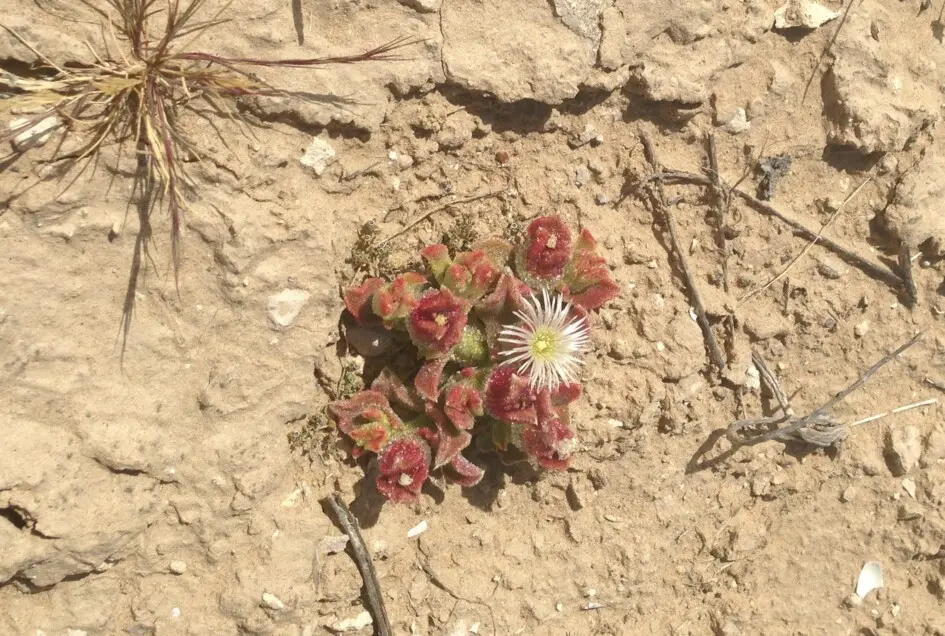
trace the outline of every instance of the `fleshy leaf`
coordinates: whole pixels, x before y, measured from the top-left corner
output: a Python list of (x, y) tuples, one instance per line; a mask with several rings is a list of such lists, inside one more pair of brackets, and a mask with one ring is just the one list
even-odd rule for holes
[(494, 265), (500, 270), (506, 266), (514, 249), (512, 245), (507, 241), (498, 237), (493, 237), (478, 242), (471, 247), (474, 251), (479, 250), (483, 251), (491, 262)]
[(568, 228), (559, 216), (543, 216), (535, 219), (530, 223), (526, 231), (526, 240), (517, 255), (516, 262), (521, 275), (544, 281), (555, 281), (561, 277), (571, 257), (572, 238)]
[(411, 339), (424, 357), (432, 358), (448, 354), (452, 348), (460, 342), (468, 319), (469, 304), (445, 288), (429, 292), (421, 297), (408, 316), (407, 329)]
[(416, 502), (422, 487), (429, 475), (431, 455), (428, 445), (420, 439), (401, 438), (392, 442), (381, 451), (378, 462), (379, 475), (376, 481), (377, 490), (394, 503), (411, 503)]
[(458, 429), (470, 430), (475, 424), (475, 417), (483, 415), (483, 401), (481, 393), (474, 387), (464, 383), (456, 383), (446, 388), (444, 399), (444, 411), (447, 416)]
[(620, 294), (620, 288), (613, 280), (604, 258), (596, 253), (596, 241), (590, 232), (584, 228), (580, 235), (571, 261), (568, 266), (565, 276), (565, 291), (572, 303), (587, 310), (598, 309)]
[(476, 365), (488, 362), (490, 354), (486, 333), (479, 327), (471, 324), (467, 324), (463, 331), (463, 335), (458, 345), (453, 349), (452, 354), (453, 359), (465, 364), (472, 364)]
[(482, 250), (458, 253), (452, 264), (446, 269), (442, 281), (444, 286), (462, 297), (472, 301), (477, 300), (487, 293), (494, 286), (500, 275), (500, 271)]
[(397, 276), (392, 283), (381, 287), (375, 291), (372, 303), (373, 312), (384, 321), (385, 325), (389, 327), (398, 321), (406, 318), (419, 299), (421, 289), (428, 283), (427, 279), (422, 275), (415, 272), (409, 272)]
[(414, 385), (417, 392), (423, 399), (432, 402), (437, 402), (439, 395), (439, 386), (441, 382), (443, 370), (448, 362), (448, 358), (437, 358), (425, 362), (414, 378)]
[(359, 447), (369, 451), (377, 452), (383, 447), (394, 432), (400, 431), (404, 428), (403, 423), (390, 406), (386, 397), (380, 392), (370, 390), (359, 392), (347, 400), (336, 401), (329, 405), (329, 410), (341, 431), (352, 439)]
[(427, 417), (432, 421), (436, 428), (432, 435), (428, 435), (428, 439), (432, 438), (435, 449), (434, 468), (439, 468), (453, 461), (456, 456), (470, 444), (472, 438), (469, 432), (456, 429), (441, 410), (428, 402), (426, 412)]
[(569, 384), (561, 383), (550, 393), (551, 403), (556, 407), (560, 407), (565, 406), (579, 399), (582, 393), (582, 386), (578, 383), (573, 383)]
[(434, 244), (426, 247), (421, 251), (421, 255), (426, 262), (430, 271), (437, 281), (442, 281), (446, 269), (450, 266), (451, 262), (447, 246), (443, 244)]
[(487, 317), (496, 319), (523, 309), (525, 305), (524, 299), (532, 294), (531, 289), (522, 281), (516, 278), (509, 270), (501, 274), (494, 290), (479, 301), (476, 306), (477, 311)]
[(379, 278), (368, 278), (359, 286), (349, 288), (345, 293), (343, 298), (346, 308), (354, 317), (358, 323), (365, 323), (374, 320), (376, 317), (373, 312), (373, 294), (384, 285), (384, 281)]
[(452, 480), (463, 487), (472, 487), (477, 485), (481, 480), (484, 475), (484, 471), (464, 457), (462, 454), (457, 454), (449, 465), (449, 472)]
[(381, 393), (392, 403), (396, 403), (412, 411), (423, 412), (423, 401), (392, 371), (388, 368), (384, 368), (371, 385), (371, 390)]
[(574, 434), (559, 417), (553, 417), (525, 427), (521, 434), (521, 439), (524, 451), (536, 459), (541, 467), (554, 470), (566, 470), (570, 462), (570, 457), (574, 448)]
[(514, 371), (512, 367), (502, 366), (494, 368), (486, 383), (485, 394), (485, 408), (494, 418), (510, 423), (527, 425), (537, 423), (538, 418), (535, 406), (536, 396), (534, 391), (529, 385), (529, 378)]

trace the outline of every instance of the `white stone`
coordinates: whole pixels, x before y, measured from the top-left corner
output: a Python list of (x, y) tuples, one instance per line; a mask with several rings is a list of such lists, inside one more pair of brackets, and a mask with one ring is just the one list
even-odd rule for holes
[[(55, 130), (59, 127), (60, 121), (58, 117), (52, 116), (43, 119), (18, 134), (11, 140), (11, 144), (14, 150), (18, 152), (22, 152), (31, 148), (44, 145), (50, 138)], [(26, 118), (18, 118), (11, 121), (9, 126), (11, 130), (17, 129), (29, 123), (30, 120)]]
[(284, 604), (279, 598), (272, 594), (267, 592), (262, 594), (262, 604), (267, 607), (273, 610), (281, 610), (285, 608)]
[(362, 611), (357, 617), (342, 620), (330, 626), (329, 629), (334, 632), (339, 633), (355, 632), (373, 624), (373, 620), (369, 611)]
[(269, 297), (267, 308), (267, 314), (273, 328), (277, 330), (282, 330), (291, 326), (296, 320), (311, 296), (309, 292), (297, 289), (285, 289), (280, 292)]
[(747, 118), (747, 114), (744, 108), (739, 107), (735, 111), (732, 117), (725, 125), (725, 130), (733, 134), (739, 134), (745, 132), (750, 129), (750, 124)]
[(790, 0), (774, 12), (774, 29), (802, 28), (813, 29), (839, 17), (840, 13), (831, 10), (819, 4), (803, 0)]
[(319, 138), (314, 138), (311, 144), (300, 159), (301, 164), (312, 169), (317, 176), (321, 176), (327, 167), (335, 160), (336, 154), (335, 150), (326, 140)]

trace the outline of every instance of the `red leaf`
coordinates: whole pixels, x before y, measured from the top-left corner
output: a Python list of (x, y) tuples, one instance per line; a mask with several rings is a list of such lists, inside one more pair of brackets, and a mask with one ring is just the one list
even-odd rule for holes
[(435, 448), (434, 468), (439, 468), (449, 463), (463, 450), (468, 446), (472, 438), (470, 433), (456, 429), (448, 420), (443, 412), (433, 404), (427, 404), (426, 414), (433, 422), (436, 428), (433, 444)]
[(375, 292), (384, 285), (384, 281), (379, 278), (367, 278), (360, 286), (352, 287), (345, 292), (343, 299), (347, 309), (359, 323), (369, 322), (375, 318), (372, 307), (373, 303), (372, 299)]
[(467, 384), (456, 383), (447, 388), (444, 399), (444, 411), (447, 416), (458, 429), (470, 430), (475, 424), (475, 417), (483, 415), (483, 402), (481, 394), (476, 388)]
[(453, 264), (446, 269), (443, 281), (443, 285), (463, 297), (475, 301), (487, 293), (496, 283), (500, 274), (498, 267), (491, 262), (485, 251), (478, 250), (470, 252), (464, 252), (457, 254)]
[(393, 432), (402, 430), (404, 426), (401, 420), (391, 408), (387, 399), (382, 393), (368, 390), (357, 393), (349, 399), (331, 403), (328, 407), (340, 430), (351, 438), (360, 447), (373, 452), (379, 451), (387, 441)]
[(572, 241), (570, 232), (559, 216), (545, 216), (537, 218), (530, 223), (526, 231), (526, 241), (519, 255), (518, 264), (528, 275), (543, 280), (554, 280), (560, 278), (564, 272), (570, 258)]
[(412, 503), (416, 501), (423, 485), (429, 475), (430, 457), (430, 448), (420, 439), (401, 438), (390, 443), (379, 455), (378, 468), (380, 474), (376, 481), (377, 490), (394, 503)]
[(511, 313), (522, 310), (525, 305), (524, 298), (531, 295), (532, 291), (526, 284), (509, 273), (505, 272), (501, 274), (494, 290), (489, 294), (480, 300), (476, 307), (478, 312), (490, 318), (498, 318)]
[(534, 390), (530, 387), (528, 378), (515, 372), (511, 367), (505, 366), (495, 367), (486, 382), (485, 395), (485, 408), (495, 418), (506, 422), (518, 424), (532, 424), (537, 422), (537, 414), (535, 406), (536, 396)]
[(541, 467), (554, 470), (564, 470), (568, 468), (573, 445), (574, 434), (559, 418), (555, 417), (526, 427), (521, 434), (523, 450), (530, 455), (536, 458)]
[(439, 386), (441, 382), (443, 370), (448, 362), (448, 358), (437, 358), (426, 362), (417, 373), (414, 379), (414, 385), (417, 392), (423, 399), (435, 403), (438, 399), (440, 390)]
[(463, 487), (472, 487), (478, 484), (484, 475), (484, 471), (479, 467), (467, 460), (462, 454), (457, 454), (449, 465), (450, 471), (451, 479)]
[(421, 251), (421, 255), (426, 262), (431, 272), (438, 281), (442, 280), (444, 273), (449, 266), (451, 262), (446, 245), (440, 244), (433, 244), (426, 247)]
[(423, 412), (423, 401), (394, 373), (389, 368), (384, 368), (378, 376), (372, 383), (371, 390), (381, 393), (391, 402), (396, 403), (413, 411), (419, 412)]
[(373, 312), (384, 321), (385, 325), (389, 326), (396, 321), (405, 319), (413, 307), (418, 303), (420, 289), (429, 282), (423, 275), (413, 272), (398, 275), (389, 285), (383, 286), (374, 293), (372, 305)]
[(598, 309), (620, 294), (620, 287), (613, 281), (605, 260), (596, 253), (596, 241), (589, 231), (584, 229), (581, 233), (572, 259), (565, 276), (566, 292), (572, 303), (587, 310)]
[(425, 357), (431, 358), (447, 354), (462, 338), (463, 330), (467, 323), (467, 314), (470, 308), (467, 302), (457, 297), (448, 290), (442, 289), (427, 293), (421, 297), (409, 315), (407, 329), (411, 339)]

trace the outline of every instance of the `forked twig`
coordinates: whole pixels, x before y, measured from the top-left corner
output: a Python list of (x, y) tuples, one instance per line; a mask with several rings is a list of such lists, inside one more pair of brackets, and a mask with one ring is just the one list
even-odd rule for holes
[[(670, 237), (672, 248), (686, 285), (690, 301), (696, 314), (697, 321), (703, 333), (711, 361), (716, 368), (720, 371), (724, 370), (726, 364), (724, 356), (712, 331), (701, 297), (692, 277), (685, 254), (679, 243), (674, 216), (666, 202), (661, 183), (656, 183), (655, 187), (650, 188), (650, 202), (654, 212), (658, 213), (662, 216)], [(657, 181), (656, 176), (660, 175), (662, 169), (656, 157), (654, 148), (649, 138), (641, 134), (641, 139), (644, 149), (644, 154), (654, 173), (650, 180)]]
[(349, 544), (364, 583), (368, 604), (376, 626), (378, 636), (392, 636), (393, 632), (389, 620), (380, 587), (370, 554), (361, 534), (358, 523), (347, 507), (338, 495), (334, 493), (323, 500), (333, 511), (337, 520), (349, 538)]

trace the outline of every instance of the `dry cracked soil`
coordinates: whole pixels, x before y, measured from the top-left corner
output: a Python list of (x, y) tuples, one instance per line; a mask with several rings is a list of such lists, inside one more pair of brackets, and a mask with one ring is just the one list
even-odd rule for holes
[[(120, 321), (138, 223), (126, 212), (131, 180), (127, 171), (86, 173), (67, 189), (45, 148), (4, 164), (0, 179), (0, 633), (8, 636), (329, 634), (363, 613), (360, 576), (319, 499), (337, 491), (360, 518), (396, 635), (945, 635), (945, 422), (939, 401), (850, 428), (844, 443), (827, 450), (772, 441), (727, 452), (717, 433), (733, 421), (773, 412), (750, 355), (753, 349), (768, 362), (798, 414), (809, 413), (920, 329), (923, 338), (831, 411), (847, 424), (905, 405), (944, 397), (945, 143), (938, 133), (945, 96), (945, 53), (938, 7), (918, 0), (855, 0), (848, 16), (838, 0), (779, 9), (778, 0), (312, 0), (268, 2), (233, 1), (225, 15), (233, 21), (203, 35), (202, 48), (234, 56), (301, 57), (357, 51), (400, 36), (421, 38), (403, 61), (259, 73), (289, 89), (346, 97), (338, 100), (246, 99), (239, 108), (254, 125), (251, 136), (224, 120), (217, 135), (201, 122), (183, 122), (216, 159), (193, 167), (199, 187), (184, 229), (180, 294), (169, 271), (168, 218), (156, 214), (152, 260), (140, 280), (127, 348), (121, 356)], [(337, 383), (355, 383), (364, 358), (338, 355), (340, 287), (358, 274), (353, 262), (400, 269), (417, 263), (420, 245), (521, 230), (530, 218), (551, 212), (593, 231), (623, 292), (600, 313), (585, 373), (585, 395), (573, 411), (581, 446), (569, 472), (542, 472), (495, 463), (476, 489), (431, 488), (416, 506), (380, 506), (367, 467), (350, 461), (317, 417)], [(5, 0), (0, 20), (57, 62), (87, 62), (101, 29), (77, 17), (73, 0)], [(721, 177), (721, 199), (703, 184), (664, 184), (685, 257), (727, 366), (714, 370), (661, 215), (643, 194), (652, 170), (640, 143), (650, 139), (664, 169)], [(0, 73), (27, 73), (32, 54), (6, 31), (0, 33)], [(857, 575), (868, 560), (882, 564), (885, 586), (861, 599), (853, 594)], [(371, 236), (390, 236), (439, 207), (380, 254), (363, 248)], [(819, 242), (761, 211), (756, 198), (822, 237)], [(312, 144), (331, 155), (314, 168), (299, 161)], [(714, 139), (718, 172), (707, 170), (708, 139)], [(406, 534), (422, 520), (429, 528), (417, 539)]]

